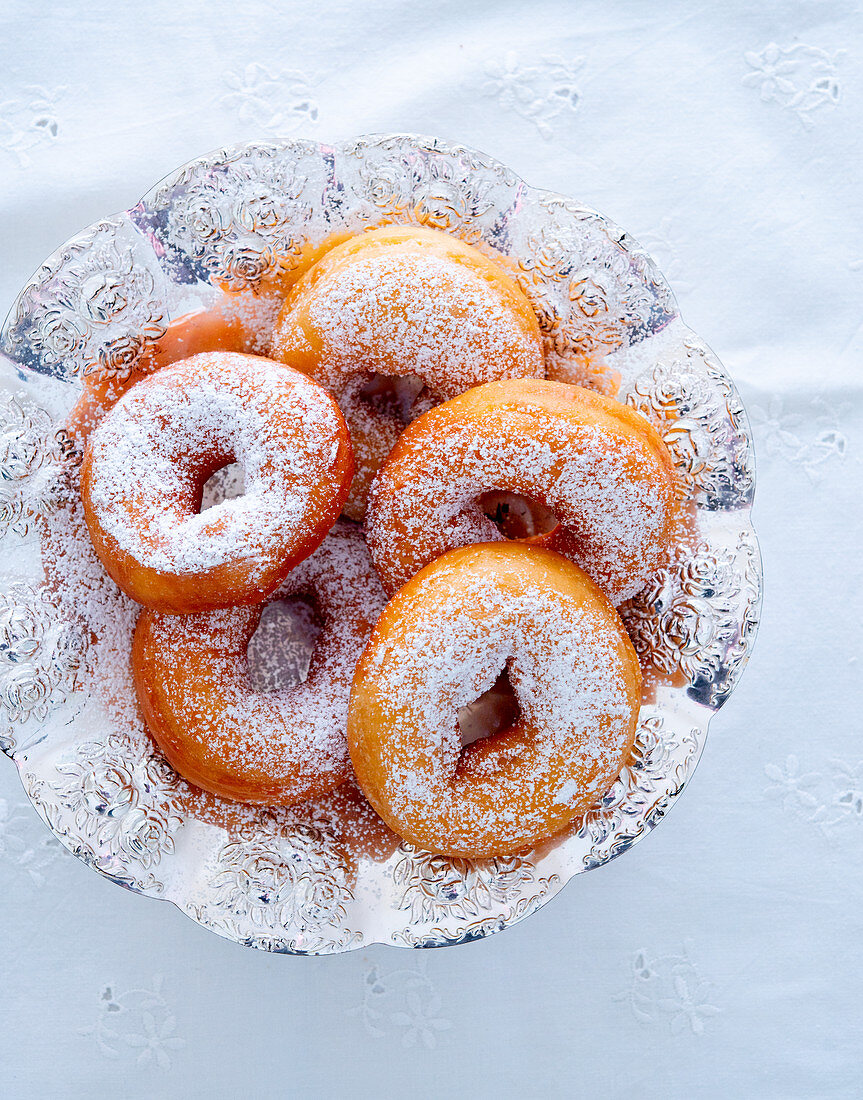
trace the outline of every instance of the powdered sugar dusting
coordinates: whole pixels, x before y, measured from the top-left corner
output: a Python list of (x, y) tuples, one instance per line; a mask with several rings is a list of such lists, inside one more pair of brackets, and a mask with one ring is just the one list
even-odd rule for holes
[(538, 342), (528, 340), (496, 288), (466, 267), (416, 248), (407, 255), (383, 254), (360, 259), (326, 279), (323, 292), (312, 297), (308, 316), (322, 341), (321, 370), (325, 380), (337, 393), (346, 375), (359, 369), (387, 374), (415, 374), (442, 399), (450, 398), (481, 382), (509, 377), (542, 376), (543, 364)]
[[(105, 531), (144, 567), (188, 574), (251, 556), (274, 541), (290, 541), (303, 533), (312, 492), (329, 480), (334, 495), (340, 487), (334, 468), (339, 426), (333, 407), (313, 382), (303, 379), (264, 359), (231, 353), (205, 353), (164, 369), (132, 388), (104, 418), (90, 440), (91, 469), (90, 498), (94, 512)], [(202, 470), (233, 462), (243, 465), (245, 491), (240, 498), (225, 501), (197, 514)]]
[(367, 522), (369, 542), (374, 561), (389, 591), (395, 590), (429, 561), (455, 546), (503, 539), (500, 530), (480, 509), (476, 498), (490, 489), (532, 496), (556, 515), (562, 526), (551, 544), (582, 566), (617, 603), (638, 592), (664, 554), (675, 500), (671, 484), (649, 449), (629, 444), (602, 428), (538, 414), (511, 420), (505, 408), (477, 416), (435, 418), (434, 412), (410, 429), (410, 447), (402, 447), (390, 458), (373, 485)]
[(234, 324), (239, 327), (243, 335), (244, 350), (262, 356), (270, 356), (273, 328), (284, 299), (280, 293), (244, 293), (226, 294), (219, 302), (215, 311), (223, 317), (228, 324)]
[[(187, 723), (189, 737), (205, 744), (206, 757), (239, 781), (255, 783), (255, 776), (266, 776), (261, 802), (299, 801), (341, 783), (349, 774), (346, 735), (347, 707), (354, 668), (385, 601), (358, 528), (342, 522), (335, 527), (314, 554), (293, 571), (275, 598), (311, 594), (323, 624), (304, 681), (291, 689), (263, 692), (250, 682), (246, 646), (260, 616), (260, 608), (221, 610), (199, 615), (172, 616), (149, 613), (150, 629), (160, 661), (156, 674), (176, 718)], [(188, 657), (208, 654), (194, 681), (181, 674)]]
[(88, 535), (78, 488), (78, 470), (74, 474), (74, 496), (67, 505), (55, 512), (42, 534), (42, 554), (47, 582), (54, 592), (62, 614), (81, 623), (86, 640), (81, 688), (89, 702), (111, 716), (112, 728), (123, 731), (134, 730), (144, 736), (137, 708), (129, 658), (132, 634), (141, 607), (121, 592), (105, 571), (94, 550)]
[[(547, 820), (574, 811), (608, 787), (622, 765), (632, 734), (632, 706), (620, 653), (621, 633), (610, 625), (609, 614), (579, 603), (555, 589), (530, 582), (514, 591), (513, 585), (453, 567), (457, 583), (435, 571), (394, 601), (398, 649), (379, 630), (368, 654), (363, 677), (386, 715), (380, 735), (387, 774), (384, 798), (396, 818), (418, 821), (440, 838), (439, 818), (443, 820), (449, 837), (436, 843), (457, 849), (479, 835), (495, 837), (502, 848), (542, 831)], [(500, 735), (472, 745), (461, 754), (457, 711), (491, 687), (505, 664), (519, 704), (525, 736)]]

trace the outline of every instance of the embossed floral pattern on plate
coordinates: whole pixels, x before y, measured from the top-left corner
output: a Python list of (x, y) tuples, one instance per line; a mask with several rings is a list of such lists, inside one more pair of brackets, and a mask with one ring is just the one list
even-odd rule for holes
[[(326, 954), (376, 942), (412, 947), (455, 945), (492, 933), (526, 918), (576, 875), (617, 857), (657, 825), (683, 790), (703, 748), (709, 718), (733, 690), (752, 647), (760, 604), (760, 561), (749, 515), (755, 481), (748, 424), (733, 384), (709, 350), (681, 323), (673, 296), (649, 256), (611, 221), (572, 200), (530, 188), (504, 166), (473, 150), (407, 134), (358, 138), (333, 147), (304, 141), (231, 147), (191, 162), (160, 183), (131, 211), (100, 222), (58, 250), (24, 288), (0, 333), (0, 351), (13, 366), (17, 392), (3, 403), (0, 421), (0, 535), (5, 553), (0, 605), (0, 742), (18, 766), (27, 794), (62, 844), (95, 869), (131, 890), (171, 901), (204, 927), (244, 945), (275, 952)], [(63, 611), (45, 577), (38, 538), (73, 501), (78, 452), (42, 391), (49, 381), (54, 409), (73, 405), (85, 374), (122, 380), (183, 312), (209, 309), (225, 293), (255, 294), (290, 272), (328, 236), (389, 222), (429, 224), (502, 253), (536, 309), (550, 354), (600, 360), (620, 382), (619, 397), (648, 415), (663, 435), (685, 482), (695, 515), (691, 538), (622, 611), (654, 686), (642, 712), (633, 756), (611, 789), (563, 836), (517, 856), (483, 861), (440, 858), (403, 843), (386, 851), (355, 850), (336, 825), (281, 811), (244, 813), (195, 798), (152, 746), (135, 714), (111, 715), (84, 684), (125, 641), (96, 646), (82, 606)], [(411, 985), (405, 1005), (389, 1014), (409, 1041), (430, 1046), (444, 1025), (435, 996)], [(533, 74), (510, 70), (494, 75), (513, 107), (540, 124), (545, 116), (532, 107)], [(148, 1016), (139, 1037), (142, 1048), (167, 1058), (167, 1030)], [(859, 781), (848, 772), (835, 812), (857, 817)], [(235, 86), (239, 104), (258, 103), (262, 74), (246, 73)], [(363, 1018), (376, 1028), (384, 1008), (374, 980)], [(702, 1011), (678, 981), (679, 1016), (694, 1021)]]

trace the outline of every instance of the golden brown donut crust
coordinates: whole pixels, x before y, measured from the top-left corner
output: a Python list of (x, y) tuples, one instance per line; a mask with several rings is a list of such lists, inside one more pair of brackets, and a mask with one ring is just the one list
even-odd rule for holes
[(636, 411), (601, 394), (563, 383), (534, 379), (513, 379), (479, 386), (427, 412), (404, 431), (378, 475), (372, 488), (366, 523), (370, 550), (386, 591), (392, 593), (434, 558), (459, 545), (502, 538), (498, 528), (482, 512), (476, 500), (490, 490), (530, 497), (558, 517), (558, 527), (533, 542), (561, 552), (587, 571), (616, 603), (635, 594), (668, 555), (680, 523), (680, 489), (669, 452), (653, 426)]
[(133, 640), (132, 665), (137, 695), (149, 730), (171, 764), (188, 782), (229, 799), (268, 805), (290, 805), (326, 794), (350, 777), (345, 728), (349, 694), (354, 667), (385, 601), (358, 529), (345, 522), (337, 524), (315, 553), (295, 570), (279, 591), (279, 597), (312, 594), (323, 623), (305, 681), (288, 690), (266, 692), (255, 689), (250, 680), (247, 647), (260, 621), (263, 605), (219, 610), (203, 614), (179, 616), (144, 610), (139, 617)]
[[(263, 357), (214, 351), (177, 362), (138, 382), (105, 415), (88, 440), (81, 471), (81, 494), (92, 543), (108, 573), (124, 592), (145, 606), (172, 613), (188, 613), (260, 601), (277, 588), (288, 572), (317, 546), (340, 513), (354, 469), (346, 424), (334, 400), (306, 375)], [(238, 460), (245, 465), (246, 495), (200, 513), (203, 486), (214, 471)]]
[[(513, 853), (562, 830), (610, 787), (632, 748), (640, 702), (641, 678), (637, 658), (619, 616), (593, 581), (571, 562), (554, 552), (511, 542), (479, 545), (451, 551), (420, 571), (388, 603), (357, 666), (351, 695), (348, 734), (352, 762), (363, 792), (390, 828), (422, 849), (449, 855), (480, 857)], [(520, 719), (509, 728), (461, 749), (457, 713), (493, 684), (505, 663), (521, 709)]]

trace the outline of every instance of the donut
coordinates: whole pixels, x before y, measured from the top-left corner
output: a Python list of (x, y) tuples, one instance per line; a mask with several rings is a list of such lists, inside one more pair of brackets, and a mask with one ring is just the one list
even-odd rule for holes
[(456, 546), (504, 538), (495, 523), (482, 511), (477, 499), (490, 492), (519, 494), (535, 502), (558, 522), (527, 541), (563, 553), (592, 576), (615, 604), (635, 595), (669, 554), (678, 526), (681, 496), (670, 455), (657, 432), (641, 414), (599, 393), (548, 380), (525, 379), (496, 382), (477, 387), (427, 412), (405, 430), (372, 485), (366, 524), (370, 551), (386, 591), (391, 595), (427, 563)]
[[(353, 463), (347, 427), (334, 400), (308, 376), (262, 357), (226, 352), (203, 353), (165, 367), (136, 384), (110, 409), (90, 436), (81, 468), (81, 494), (91, 541), (107, 572), (124, 592), (143, 605), (165, 612), (186, 613), (257, 603), (274, 591), (293, 567), (316, 548), (339, 515), (350, 484)], [(233, 462), (242, 465), (244, 494), (200, 512), (204, 485), (215, 471)]]
[(136, 691), (149, 732), (177, 772), (196, 786), (232, 800), (269, 805), (289, 805), (327, 794), (351, 776), (345, 731), (352, 673), (385, 601), (358, 528), (343, 521), (334, 527), (317, 550), (291, 573), (276, 594), (280, 598), (311, 594), (322, 622), (305, 681), (287, 690), (260, 691), (250, 677), (248, 645), (260, 622), (264, 604), (179, 616), (143, 609), (136, 626), (132, 648), (132, 665)]
[[(554, 551), (509, 542), (484, 544), (452, 550), (418, 572), (388, 603), (358, 664), (351, 693), (348, 728), (351, 761), (363, 792), (386, 823), (405, 840), (436, 854), (477, 858), (511, 854), (559, 832), (609, 789), (632, 749), (640, 703), (641, 678), (637, 658), (619, 616), (595, 583), (582, 570)], [(516, 722), (462, 748), (458, 713), (492, 686), (505, 668), (520, 708)]]
[[(538, 323), (529, 301), (501, 264), (444, 232), (418, 227), (391, 226), (372, 230), (332, 248), (293, 286), (277, 319), (273, 335), (272, 355), (306, 372), (334, 393), (350, 427), (357, 469), (345, 513), (361, 520), (372, 478), (395, 443), (405, 423), (417, 410), (413, 401), (419, 394), (427, 407), (453, 397), (482, 382), (511, 377), (544, 376), (543, 349)], [(389, 409), (380, 399), (375, 406), (368, 387), (375, 374), (406, 381), (408, 387), (396, 385)]]

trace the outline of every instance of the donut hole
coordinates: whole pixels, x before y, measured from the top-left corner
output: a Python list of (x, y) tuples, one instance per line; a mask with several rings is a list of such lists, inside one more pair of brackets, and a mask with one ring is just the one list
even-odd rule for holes
[(404, 425), (409, 424), (417, 414), (416, 405), (424, 395), (425, 385), (422, 379), (415, 375), (393, 376), (372, 372), (367, 375), (357, 393), (361, 401), (371, 408), (396, 418)]
[(203, 486), (199, 511), (203, 512), (210, 508), (229, 500), (237, 498), (244, 494), (245, 486), (244, 468), (241, 463), (232, 462), (221, 467), (212, 474)]
[(473, 702), (459, 709), (458, 720), (462, 748), (474, 742), (494, 735), (512, 726), (520, 720), (521, 713), (517, 697), (509, 678), (507, 669), (504, 668), (490, 689)]
[(540, 537), (553, 531), (559, 524), (559, 519), (554, 513), (539, 502), (528, 496), (516, 493), (494, 490), (483, 492), (477, 499), (478, 506), (485, 515), (493, 521), (505, 538), (514, 540)]
[(311, 658), (323, 625), (313, 600), (309, 597), (299, 596), (273, 601), (264, 607), (259, 624), (248, 645), (249, 678), (253, 690), (264, 693), (289, 690), (302, 684), (308, 676)]

